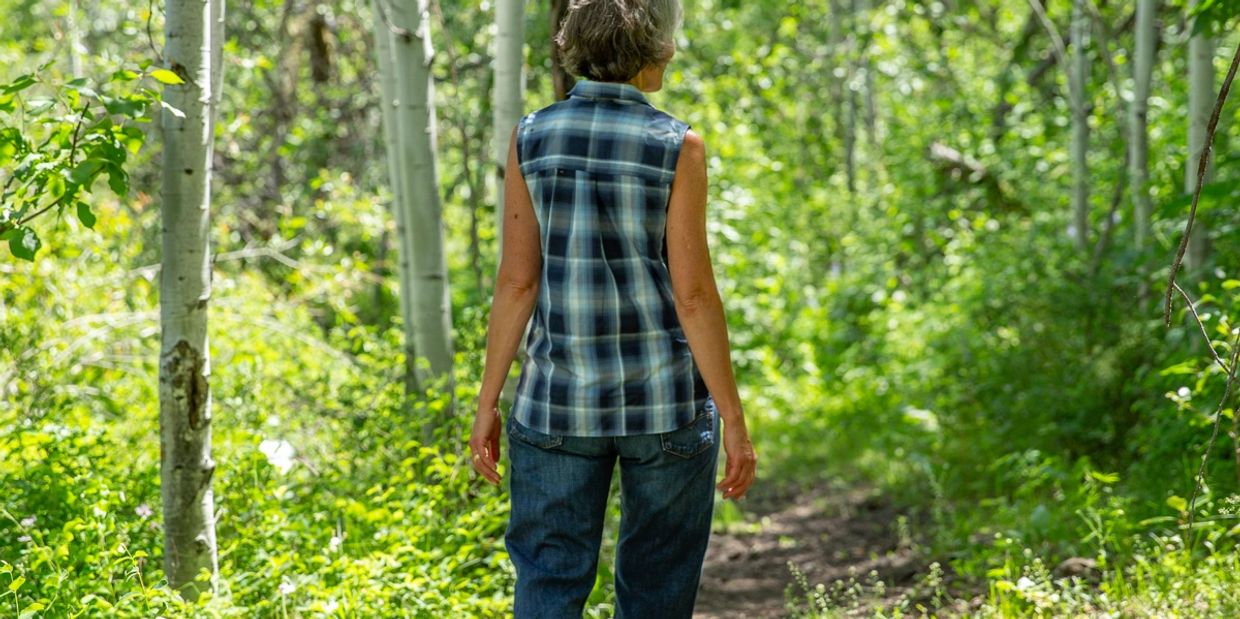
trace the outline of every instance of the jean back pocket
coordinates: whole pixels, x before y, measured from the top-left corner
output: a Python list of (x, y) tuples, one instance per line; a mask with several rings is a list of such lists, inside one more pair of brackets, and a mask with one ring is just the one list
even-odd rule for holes
[(510, 438), (515, 438), (530, 445), (543, 449), (547, 449), (555, 447), (562, 444), (564, 436), (560, 435), (544, 433), (533, 429), (520, 423), (514, 418), (510, 417), (508, 421), (508, 434)]
[(716, 437), (717, 414), (713, 399), (708, 397), (706, 403), (691, 422), (685, 426), (660, 434), (663, 451), (685, 458), (691, 458), (705, 451), (715, 443)]

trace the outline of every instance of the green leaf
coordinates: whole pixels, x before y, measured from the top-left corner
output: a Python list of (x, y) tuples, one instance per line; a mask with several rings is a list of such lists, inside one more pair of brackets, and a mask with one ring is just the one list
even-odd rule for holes
[(1175, 375), (1194, 374), (1198, 371), (1196, 360), (1187, 360), (1168, 367), (1160, 371), (1161, 376)]
[(137, 117), (141, 116), (145, 113), (146, 105), (146, 101), (140, 98), (131, 97), (121, 98), (115, 98), (104, 95), (101, 98), (107, 111), (112, 114), (118, 114), (131, 117)]
[(31, 74), (27, 74), (19, 77), (12, 82), (4, 86), (2, 90), (3, 94), (9, 94), (21, 91), (29, 87), (38, 81), (37, 77)]
[(1178, 496), (1171, 496), (1166, 501), (1167, 505), (1179, 512), (1185, 512), (1188, 507), (1187, 500)]
[(127, 150), (131, 153), (135, 154), (139, 151), (145, 140), (145, 135), (138, 127), (127, 126), (122, 131), (124, 137), (123, 141)]
[(98, 97), (98, 93), (93, 89), (87, 86), (83, 85), (72, 84), (67, 87), (73, 92), (79, 93), (83, 96), (92, 97)]
[(26, 580), (24, 576), (19, 576), (12, 581), (8, 587), (10, 592), (15, 592), (23, 585)]
[(103, 166), (104, 162), (97, 159), (87, 159), (75, 166), (69, 177), (72, 182), (87, 187)]
[(7, 234), (11, 253), (16, 257), (30, 261), (33, 261), (35, 254), (41, 247), (41, 241), (33, 229), (26, 226), (21, 226)]
[(140, 74), (134, 71), (125, 69), (114, 71), (109, 78), (109, 81), (131, 81), (140, 77)]
[(123, 197), (127, 194), (128, 186), (128, 180), (127, 173), (119, 166), (110, 164), (106, 166), (109, 177), (108, 183), (110, 187), (118, 196)]
[(1110, 484), (1118, 482), (1120, 478), (1117, 473), (1104, 473), (1090, 470), (1089, 474), (1093, 479), (1106, 484)]
[(161, 83), (173, 85), (181, 84), (185, 83), (181, 77), (172, 71), (163, 68), (151, 71), (149, 75)]
[(96, 222), (96, 217), (90, 210), (89, 205), (79, 200), (76, 204), (78, 217), (82, 224), (89, 228), (93, 229), (93, 227)]
[(26, 112), (33, 115), (41, 114), (52, 108), (56, 102), (54, 99), (48, 98), (37, 98), (35, 99), (30, 99)]

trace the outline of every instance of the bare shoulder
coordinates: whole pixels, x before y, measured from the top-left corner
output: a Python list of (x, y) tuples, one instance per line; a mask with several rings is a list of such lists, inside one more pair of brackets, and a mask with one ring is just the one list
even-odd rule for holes
[(687, 129), (685, 134), (678, 158), (677, 163), (678, 171), (687, 170), (699, 171), (705, 169), (705, 145), (704, 141), (700, 135), (691, 129)]
[(692, 156), (704, 157), (705, 149), (705, 143), (701, 136), (696, 132), (691, 129), (687, 129), (684, 138), (682, 149), (682, 153)]

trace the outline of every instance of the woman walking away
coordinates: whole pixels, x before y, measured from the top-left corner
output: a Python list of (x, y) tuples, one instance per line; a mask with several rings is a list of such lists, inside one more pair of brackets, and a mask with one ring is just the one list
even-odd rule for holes
[[(489, 320), (486, 359), (477, 412), (469, 444), (475, 470), (498, 487), (501, 419), (497, 401), (528, 322), (527, 350), (508, 420), (511, 513), (504, 542), (516, 569), (515, 619), (579, 619), (595, 580), (609, 490), (617, 459), (620, 467), (621, 518), (614, 571), (618, 619), (690, 619), (710, 533), (715, 487), (725, 499), (742, 499), (754, 480), (756, 463), (731, 365), (727, 329), (706, 241), (707, 183), (705, 145), (689, 125), (654, 107), (643, 94), (660, 90), (664, 72), (675, 51), (674, 34), (683, 16), (678, 0), (572, 0), (555, 38), (565, 68), (580, 77), (567, 98), (524, 116), (513, 130), (506, 170), (502, 256)], [(727, 458), (723, 479), (716, 483), (720, 436)]]

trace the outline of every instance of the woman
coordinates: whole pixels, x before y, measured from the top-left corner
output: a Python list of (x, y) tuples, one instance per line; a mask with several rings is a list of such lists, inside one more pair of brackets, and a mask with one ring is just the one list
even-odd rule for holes
[[(754, 479), (756, 462), (731, 367), (726, 325), (709, 258), (705, 226), (707, 185), (704, 142), (687, 124), (653, 107), (642, 93), (659, 91), (681, 18), (678, 0), (573, 0), (555, 37), (564, 67), (581, 78), (566, 99), (522, 117), (511, 137), (505, 185), (503, 252), (489, 321), (486, 362), (470, 445), (474, 467), (488, 482), (499, 486), (500, 392), (528, 321), (527, 351), (508, 422), (511, 512), (504, 540), (517, 572), (514, 608), (516, 618), (579, 618), (594, 584), (611, 477), (619, 459), (622, 514), (614, 569), (618, 618), (691, 618), (710, 532), (714, 484), (726, 499), (742, 499)], [(721, 420), (727, 463), (723, 480), (715, 484)]]

